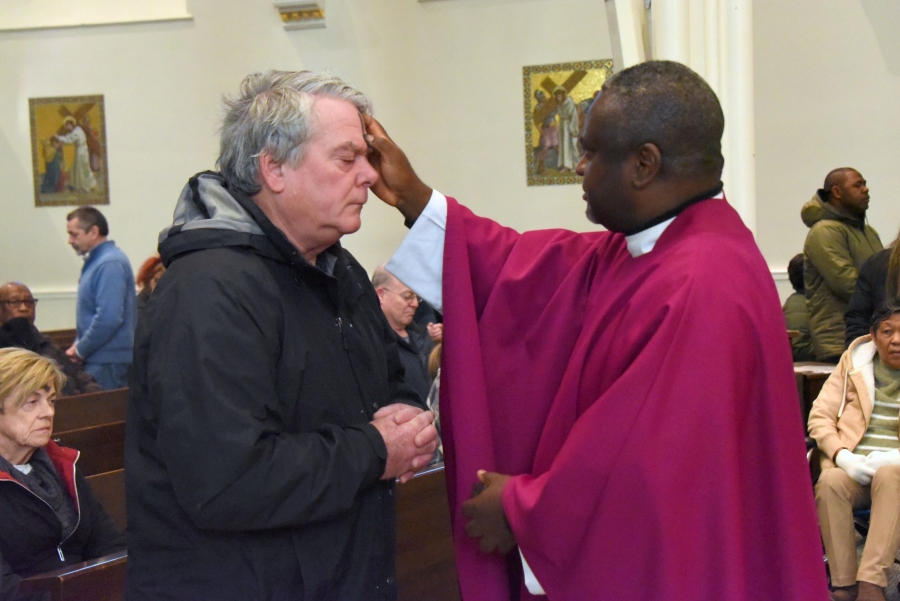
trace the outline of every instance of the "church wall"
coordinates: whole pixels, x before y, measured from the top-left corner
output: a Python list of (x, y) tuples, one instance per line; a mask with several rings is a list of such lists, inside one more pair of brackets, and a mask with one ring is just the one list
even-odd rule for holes
[[(5, 208), (0, 233), (5, 251), (0, 254), (0, 279), (25, 281), (41, 300), (37, 325), (44, 329), (74, 327), (74, 294), (81, 262), (66, 244), (65, 215), (72, 207), (34, 208), (27, 98), (34, 97), (103, 94), (105, 98), (111, 204), (100, 207), (111, 223), (111, 236), (127, 253), (136, 269), (155, 249), (157, 233), (170, 222), (175, 200), (190, 174), (214, 167), (221, 95), (234, 92), (246, 73), (268, 69), (331, 69), (370, 96), (378, 118), (407, 153), (424, 180), (447, 194), (459, 197), (474, 209), (519, 229), (553, 226), (588, 229), (579, 185), (526, 187), (521, 66), (611, 57), (603, 3), (589, 0), (449, 0), (421, 3), (411, 0), (326, 0), (326, 29), (286, 31), (272, 3), (240, 0), (187, 0), (191, 21), (0, 33), (0, 70), (5, 94), (0, 95), (0, 168)], [(389, 257), (405, 232), (400, 215), (372, 196), (363, 213), (363, 228), (343, 241), (369, 271)]]
[[(444, 0), (422, 3), (411, 0), (327, 0), (326, 29), (286, 31), (271, 3), (236, 0), (188, 0), (191, 21), (0, 33), (0, 70), (5, 94), (0, 95), (0, 165), (5, 219), (0, 224), (0, 280), (24, 280), (40, 298), (38, 325), (45, 329), (74, 326), (74, 293), (81, 262), (65, 243), (65, 215), (72, 207), (34, 208), (27, 100), (31, 97), (104, 94), (112, 204), (101, 208), (111, 221), (112, 236), (137, 266), (155, 250), (157, 232), (169, 222), (176, 197), (190, 174), (214, 167), (221, 94), (234, 92), (244, 74), (263, 69), (331, 69), (371, 96), (377, 116), (406, 151), (424, 180), (480, 212), (521, 230), (548, 226), (587, 230), (579, 185), (526, 187), (525, 178), (521, 66), (611, 57), (603, 2), (595, 0)], [(869, 218), (887, 244), (900, 226), (900, 205), (891, 197), (900, 173), (891, 163), (900, 118), (893, 109), (900, 72), (900, 41), (891, 35), (900, 21), (900, 5), (873, 0), (795, 1), (755, 0), (754, 10), (757, 200), (757, 238), (784, 298), (789, 290), (783, 271), (790, 257), (801, 250), (806, 231), (798, 212), (832, 166), (851, 165), (861, 169), (873, 189)], [(344, 241), (369, 271), (391, 254), (405, 231), (396, 212), (372, 197), (363, 214), (363, 229)]]
[(895, 33), (900, 22), (900, 3), (877, 0), (836, 0), (825, 2), (814, 0), (753, 0), (754, 28), (757, 224), (757, 240), (771, 268), (780, 280), (782, 296), (791, 291), (783, 273), (791, 256), (801, 252), (808, 228), (800, 221), (800, 209), (822, 184), (828, 170), (847, 165), (858, 169), (868, 181), (871, 197), (868, 219), (886, 245), (893, 241), (900, 226), (900, 205), (896, 191), (900, 185), (900, 172), (895, 161), (900, 137), (900, 113), (895, 108), (900, 95), (900, 40)]

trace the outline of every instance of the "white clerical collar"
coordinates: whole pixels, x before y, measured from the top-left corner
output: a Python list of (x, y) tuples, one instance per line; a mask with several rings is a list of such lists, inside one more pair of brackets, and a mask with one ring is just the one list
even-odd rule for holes
[[(631, 235), (625, 237), (628, 251), (632, 257), (636, 258), (653, 250), (657, 241), (665, 230), (677, 217), (678, 215), (651, 227)], [(724, 199), (724, 192), (720, 192), (711, 197), (711, 199)]]
[(627, 249), (631, 256), (636, 258), (651, 251), (662, 234), (665, 229), (677, 218), (673, 217), (656, 225), (626, 237)]

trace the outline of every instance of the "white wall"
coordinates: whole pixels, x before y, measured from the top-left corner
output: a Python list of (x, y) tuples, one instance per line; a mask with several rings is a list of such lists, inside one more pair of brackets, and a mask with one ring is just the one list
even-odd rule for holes
[[(519, 229), (557, 226), (583, 230), (592, 227), (585, 222), (579, 186), (525, 186), (521, 66), (611, 57), (602, 0), (446, 0), (421, 4), (413, 0), (326, 0), (327, 29), (285, 32), (277, 12), (268, 1), (187, 0), (193, 21), (0, 33), (0, 177), (4, 218), (0, 224), (0, 281), (26, 281), (42, 300), (37, 324), (46, 330), (74, 325), (73, 295), (81, 262), (65, 243), (65, 208), (34, 208), (33, 203), (28, 97), (98, 94), (105, 95), (112, 205), (101, 208), (111, 221), (112, 237), (129, 254), (135, 267), (154, 251), (158, 231), (168, 223), (177, 194), (190, 174), (213, 167), (216, 154), (220, 95), (233, 92), (245, 74), (262, 69), (332, 69), (372, 97), (378, 117), (407, 152), (423, 179), (442, 191), (458, 197), (476, 210)], [(894, 167), (900, 117), (894, 106), (900, 90), (900, 3), (877, 0), (757, 0), (753, 3), (757, 178), (757, 238), (784, 297), (789, 289), (782, 273), (790, 257), (801, 250), (806, 231), (798, 212), (831, 168), (847, 164), (859, 168), (873, 188), (869, 219), (887, 244), (900, 226), (900, 208), (892, 192), (900, 183), (900, 170)], [(404, 233), (399, 217), (373, 197), (363, 213), (363, 229), (344, 242), (369, 270), (388, 257)]]
[[(65, 243), (65, 214), (72, 208), (34, 208), (27, 98), (31, 97), (104, 94), (112, 204), (101, 208), (110, 221), (111, 237), (127, 252), (135, 268), (155, 250), (157, 232), (169, 222), (174, 201), (190, 174), (214, 167), (221, 94), (234, 92), (245, 74), (264, 69), (331, 69), (368, 94), (375, 104), (376, 116), (409, 154), (422, 178), (440, 190), (465, 200), (474, 209), (520, 229), (553, 226), (588, 229), (579, 186), (526, 187), (521, 74), (522, 66), (611, 57), (604, 8), (598, 0), (451, 0), (423, 4), (412, 0), (326, 0), (326, 29), (286, 31), (270, 1), (187, 0), (194, 21), (0, 33), (0, 71), (4, 93), (0, 95), (0, 179), (3, 183), (5, 218), (0, 225), (0, 281), (22, 280), (39, 296), (38, 326), (46, 330), (74, 326), (73, 297), (81, 262)], [(398, 214), (373, 197), (363, 213), (363, 230), (343, 241), (370, 271), (391, 254), (405, 231)]]
[(872, 193), (868, 221), (880, 234), (884, 245), (892, 242), (900, 225), (900, 207), (897, 192), (900, 187), (900, 173), (896, 159), (900, 133), (900, 111), (896, 110), (900, 92), (900, 3), (880, 0), (754, 0), (754, 38), (758, 215), (757, 239), (771, 268), (783, 270), (792, 256), (801, 252), (807, 231), (799, 216), (800, 208), (823, 183), (826, 173), (833, 168), (852, 165), (867, 178)]

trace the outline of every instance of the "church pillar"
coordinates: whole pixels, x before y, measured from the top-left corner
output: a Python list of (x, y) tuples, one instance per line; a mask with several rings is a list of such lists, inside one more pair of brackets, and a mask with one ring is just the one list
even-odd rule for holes
[(719, 96), (726, 118), (723, 148), (725, 159), (723, 179), (728, 200), (738, 211), (748, 228), (755, 232), (756, 218), (754, 100), (752, 0), (606, 0), (614, 54), (620, 53), (621, 61), (616, 61), (616, 70), (641, 62), (645, 58), (673, 60), (687, 65), (703, 76)]

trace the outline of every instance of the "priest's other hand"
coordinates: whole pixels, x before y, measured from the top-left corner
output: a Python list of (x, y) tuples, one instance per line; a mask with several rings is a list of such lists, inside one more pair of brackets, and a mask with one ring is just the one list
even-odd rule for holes
[(417, 471), (428, 464), (437, 446), (437, 432), (433, 424), (434, 416), (432, 412), (406, 405), (396, 404), (380, 409), (371, 423), (380, 433), (384, 441), (388, 455), (382, 479), (398, 478), (401, 483), (408, 481)]
[(424, 209), (433, 191), (418, 178), (405, 154), (392, 140), (378, 121), (369, 115), (362, 115), (366, 132), (365, 139), (369, 147), (369, 161), (379, 174), (379, 179), (371, 186), (371, 190), (385, 203), (398, 209), (409, 221), (415, 221)]
[(835, 458), (835, 462), (838, 466), (846, 471), (849, 476), (861, 486), (866, 486), (870, 484), (877, 468), (867, 465), (865, 456), (853, 453), (847, 449), (841, 449), (837, 454)]
[(462, 509), (463, 515), (472, 519), (465, 525), (465, 531), (470, 537), (479, 539), (479, 546), (482, 551), (488, 553), (495, 550), (505, 554), (512, 550), (516, 543), (506, 518), (502, 503), (502, 490), (511, 476), (478, 470), (478, 478), (484, 486), (481, 492), (463, 504)]

